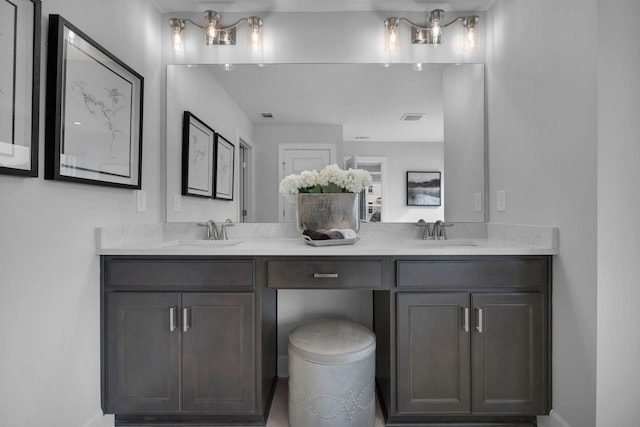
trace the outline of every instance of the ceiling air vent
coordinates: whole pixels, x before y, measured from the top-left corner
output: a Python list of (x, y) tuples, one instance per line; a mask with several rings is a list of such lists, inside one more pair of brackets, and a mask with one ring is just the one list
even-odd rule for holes
[(272, 119), (274, 118), (274, 114), (270, 112), (260, 112), (259, 115), (263, 118), (268, 119)]
[(425, 114), (426, 113), (405, 113), (401, 118), (401, 120), (406, 121), (417, 121), (421, 119)]

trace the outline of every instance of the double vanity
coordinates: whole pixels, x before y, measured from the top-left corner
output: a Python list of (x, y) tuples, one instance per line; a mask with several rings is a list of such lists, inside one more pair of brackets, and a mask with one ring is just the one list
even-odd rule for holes
[(306, 245), (292, 224), (235, 224), (227, 240), (202, 240), (202, 229), (191, 223), (97, 229), (97, 250), (101, 258), (102, 358), (102, 405), (104, 412), (116, 415), (116, 426), (152, 426), (265, 425), (277, 379), (278, 289), (328, 289), (363, 290), (373, 307), (373, 328), (376, 335), (376, 380), (379, 400), (388, 426), (535, 426), (537, 415), (548, 414), (551, 407), (550, 349), (551, 337), (551, 262), (557, 251), (557, 229), (541, 227), (525, 227), (490, 224), (455, 224), (446, 240), (420, 240), (421, 230), (412, 224), (363, 224), (356, 245), (317, 247)]

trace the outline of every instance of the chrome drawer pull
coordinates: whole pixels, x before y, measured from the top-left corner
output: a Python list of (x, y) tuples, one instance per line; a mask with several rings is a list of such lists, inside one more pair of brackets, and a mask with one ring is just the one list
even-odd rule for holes
[(483, 331), (483, 309), (481, 308), (477, 308), (478, 316), (478, 322), (476, 328), (479, 333), (482, 333)]
[(469, 332), (469, 309), (468, 307), (464, 307), (463, 309), (464, 317), (464, 325), (463, 327), (465, 332)]
[(339, 277), (338, 273), (314, 273), (313, 277), (316, 278), (337, 278)]
[(189, 323), (189, 318), (188, 307), (187, 309), (186, 307), (182, 309), (183, 315), (183, 332), (187, 332), (188, 331), (190, 326)]

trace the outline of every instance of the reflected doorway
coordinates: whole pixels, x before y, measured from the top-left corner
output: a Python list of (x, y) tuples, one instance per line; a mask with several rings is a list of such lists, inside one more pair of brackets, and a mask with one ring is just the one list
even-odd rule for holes
[(240, 168), (239, 179), (239, 221), (243, 223), (252, 221), (251, 214), (251, 178), (252, 164), (251, 147), (243, 140), (239, 138), (239, 164)]
[(360, 196), (360, 220), (364, 222), (377, 222), (388, 221), (387, 204), (384, 203), (384, 197), (387, 193), (387, 158), (376, 156), (360, 156), (354, 155), (345, 160), (345, 168), (362, 169), (367, 170), (371, 175), (373, 184), (363, 191)]

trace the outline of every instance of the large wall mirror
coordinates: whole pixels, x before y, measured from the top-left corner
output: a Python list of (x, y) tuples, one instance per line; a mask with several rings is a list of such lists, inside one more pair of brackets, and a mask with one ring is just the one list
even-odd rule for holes
[[(381, 195), (369, 203), (383, 206), (381, 220), (387, 222), (414, 222), (421, 218), (430, 221), (441, 219), (451, 222), (485, 222), (485, 103), (484, 66), (480, 64), (394, 64), (387, 66), (376, 64), (272, 64), (262, 65), (231, 65), (167, 65), (167, 204), (167, 221), (198, 221), (231, 218), (236, 221), (241, 218), (241, 195), (246, 194), (249, 208), (248, 219), (254, 222), (281, 222), (282, 206), (278, 192), (279, 177), (282, 173), (282, 146), (334, 146), (336, 164), (371, 168), (380, 184)], [(237, 147), (234, 200), (207, 200), (180, 196), (182, 119), (184, 111), (190, 111)], [(441, 206), (409, 206), (406, 199), (407, 171), (441, 172)], [(243, 162), (248, 164), (250, 172), (243, 176)], [(245, 192), (241, 188), (242, 183), (250, 184)]]

